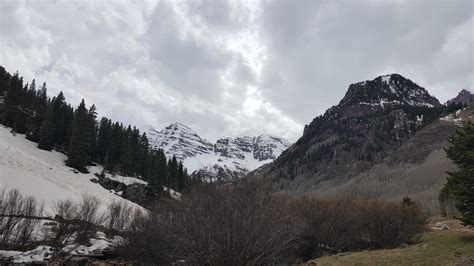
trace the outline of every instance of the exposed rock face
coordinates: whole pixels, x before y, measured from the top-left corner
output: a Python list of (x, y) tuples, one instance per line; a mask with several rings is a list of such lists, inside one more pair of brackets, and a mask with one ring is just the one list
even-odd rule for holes
[(138, 204), (142, 204), (146, 202), (147, 188), (146, 184), (137, 183), (129, 184), (125, 184), (116, 180), (111, 179), (99, 174), (96, 174), (97, 179), (92, 179), (91, 181), (99, 183), (103, 187), (109, 190), (113, 190), (114, 191), (124, 198)]
[(277, 159), (272, 163), (257, 170), (252, 174), (272, 177), (283, 189), (297, 191), (317, 190), (324, 183), (331, 181), (332, 184), (343, 183), (360, 174), (370, 169), (375, 165), (383, 161), (388, 155), (397, 150), (419, 130), (425, 126), (437, 121), (444, 109), (437, 99), (429, 94), (425, 89), (398, 74), (393, 74), (378, 77), (373, 80), (360, 82), (350, 85), (346, 94), (338, 105), (331, 107), (322, 115), (317, 117), (305, 128), (303, 136)]
[(439, 102), (436, 98), (429, 95), (427, 91), (410, 80), (398, 74), (391, 74), (389, 75), (381, 76), (371, 81), (365, 81), (353, 84), (350, 85), (346, 94), (339, 104), (340, 107), (354, 105), (368, 105), (372, 106), (397, 105), (420, 106), (433, 107), (440, 106)]
[(457, 104), (461, 103), (462, 104), (469, 103), (473, 101), (474, 101), (474, 94), (469, 91), (465, 89), (464, 89), (460, 91), (456, 97), (452, 99), (447, 101), (447, 104), (451, 104), (453, 103)]
[(259, 135), (253, 142), (253, 156), (260, 161), (274, 160), (285, 150), (289, 147), (289, 143), (287, 140), (269, 135)]
[(239, 177), (254, 169), (275, 159), (286, 149), (290, 146), (289, 142), (282, 138), (265, 134), (257, 137), (246, 136), (233, 138), (229, 137), (219, 139), (213, 144), (202, 138), (190, 128), (180, 123), (176, 123), (168, 126), (159, 132), (149, 125), (144, 129), (150, 139), (151, 146), (156, 149), (160, 148), (163, 149), (168, 157), (176, 156), (176, 158), (183, 161), (185, 167), (195, 176), (199, 176), (205, 179), (214, 180), (227, 180)]

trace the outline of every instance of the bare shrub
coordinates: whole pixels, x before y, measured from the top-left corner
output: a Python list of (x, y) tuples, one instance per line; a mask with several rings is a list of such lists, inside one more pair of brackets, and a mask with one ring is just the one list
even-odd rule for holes
[(332, 253), (347, 251), (361, 250), (371, 248), (392, 248), (404, 243), (409, 243), (417, 234), (422, 232), (426, 222), (426, 218), (419, 207), (415, 204), (403, 204), (383, 201), (379, 199), (371, 199), (345, 196), (341, 197), (323, 199), (304, 197), (293, 200), (292, 204), (299, 216), (306, 224), (306, 230), (303, 235), (304, 242), (300, 249), (302, 257), (306, 259), (317, 257), (327, 252)]
[(38, 203), (33, 197), (23, 197), (17, 189), (11, 190), (2, 189), (0, 192), (0, 249), (23, 249), (34, 240), (33, 235), (34, 231), (39, 223), (39, 219), (30, 219), (33, 218), (37, 218), (43, 214), (43, 205)]
[(241, 179), (232, 185), (220, 186), (213, 184), (203, 184), (195, 185), (190, 193), (183, 196), (181, 201), (166, 201), (159, 204), (149, 216), (138, 220), (133, 232), (129, 237), (129, 243), (122, 249), (132, 258), (144, 262), (152, 262), (160, 264), (167, 264), (178, 261), (184, 261), (189, 264), (208, 265), (223, 265), (277, 263), (289, 260), (298, 244), (300, 228), (293, 212), (289, 207), (287, 199), (274, 193), (271, 184), (258, 180)]
[(87, 195), (83, 195), (82, 200), (79, 206), (78, 218), (77, 219), (84, 221), (91, 224), (99, 225), (104, 221), (104, 217), (99, 211), (99, 209), (100, 201), (95, 197)]
[(134, 213), (134, 208), (126, 203), (125, 201), (114, 201), (108, 206), (107, 213), (108, 227), (109, 231), (122, 232), (129, 229), (131, 225), (133, 216), (138, 214)]
[(55, 217), (57, 222), (58, 222), (58, 226), (54, 230), (54, 236), (52, 240), (52, 245), (57, 246), (61, 246), (70, 239), (77, 230), (77, 226), (69, 222), (72, 220), (77, 220), (79, 215), (79, 204), (74, 202), (69, 199), (56, 202), (54, 206)]
[(76, 240), (80, 243), (84, 243), (88, 241), (97, 231), (97, 226), (101, 225), (104, 222), (105, 218), (99, 211), (100, 201), (95, 197), (87, 195), (83, 195), (81, 203), (79, 205), (79, 210), (77, 214), (77, 218), (79, 227)]
[(80, 202), (75, 202), (69, 199), (56, 202), (54, 206), (55, 220), (58, 224), (55, 228), (52, 229), (53, 233), (53, 237), (51, 240), (53, 246), (62, 246), (67, 243), (67, 241), (73, 237), (75, 237), (75, 241), (81, 244), (88, 244), (89, 239), (94, 236), (98, 229), (103, 223), (105, 219), (104, 215), (102, 215), (99, 209), (100, 202), (97, 198), (84, 194)]

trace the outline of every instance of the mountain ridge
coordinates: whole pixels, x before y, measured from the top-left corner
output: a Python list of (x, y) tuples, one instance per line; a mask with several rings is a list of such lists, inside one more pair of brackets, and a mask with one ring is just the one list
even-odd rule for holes
[(220, 138), (214, 144), (202, 138), (193, 130), (189, 127), (179, 122), (176, 122), (165, 127), (159, 131), (149, 124), (142, 129), (149, 135), (151, 147), (164, 150), (165, 154), (169, 157), (175, 156), (178, 160), (182, 160), (185, 167), (196, 176), (207, 179), (214, 180), (230, 180), (230, 179), (243, 176), (244, 174), (276, 159), (284, 150), (290, 146), (290, 142), (283, 138), (268, 134), (264, 134), (254, 137), (249, 136), (229, 137)]

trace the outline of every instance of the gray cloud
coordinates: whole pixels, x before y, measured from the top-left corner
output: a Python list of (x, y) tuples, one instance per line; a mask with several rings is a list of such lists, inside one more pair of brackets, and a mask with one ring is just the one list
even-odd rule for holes
[(1, 17), (0, 34), (0, 63), (11, 72), (18, 70), (28, 79), (35, 77), (39, 82), (46, 81), (51, 95), (63, 90), (68, 101), (76, 105), (82, 97), (98, 106), (99, 114), (127, 123), (142, 125), (151, 124), (159, 128), (176, 121), (188, 124), (204, 137), (214, 141), (217, 137), (269, 133), (283, 136), (295, 141), (302, 132), (302, 127), (314, 117), (339, 101), (350, 83), (373, 78), (381, 74), (397, 72), (417, 82), (443, 101), (453, 96), (462, 88), (474, 88), (474, 7), (472, 1), (423, 1), (343, 1), (305, 0), (173, 1), (169, 0), (129, 1), (69, 1), (61, 0), (23, 1), (5, 0), (0, 2)]

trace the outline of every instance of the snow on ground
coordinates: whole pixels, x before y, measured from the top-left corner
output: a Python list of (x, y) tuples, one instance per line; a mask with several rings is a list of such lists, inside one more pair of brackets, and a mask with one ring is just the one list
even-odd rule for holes
[(179, 192), (175, 191), (172, 189), (171, 188), (163, 187), (163, 188), (165, 192), (169, 192), (170, 197), (175, 200), (181, 200), (181, 198), (182, 194)]
[(10, 251), (0, 250), (0, 258), (11, 258), (13, 261), (13, 263), (28, 263), (39, 262), (50, 259), (52, 254), (54, 250), (52, 247), (48, 246), (41, 245), (32, 250), (24, 252), (18, 251)]
[[(102, 232), (97, 232), (96, 236), (90, 240), (90, 245), (87, 246), (83, 245), (74, 244), (70, 244), (61, 249), (59, 252), (74, 255), (82, 255), (99, 254), (105, 249), (109, 247), (115, 246), (125, 240), (119, 236), (114, 236), (113, 238), (109, 238)], [(51, 258), (52, 254), (57, 252), (54, 248), (49, 246), (42, 245), (28, 251), (12, 251), (0, 250), (0, 258), (7, 258), (11, 259), (15, 263), (35, 263), (47, 261)]]
[(264, 164), (272, 162), (273, 160), (260, 161), (257, 159), (255, 159), (251, 153), (244, 153), (246, 159), (240, 159), (224, 157), (214, 153), (207, 154), (201, 154), (194, 157), (190, 157), (185, 159), (182, 163), (187, 167), (189, 174), (197, 170), (216, 165), (235, 171), (237, 171), (240, 169), (255, 169), (259, 167)]
[(96, 254), (100, 253), (105, 249), (111, 246), (117, 245), (125, 240), (119, 236), (114, 236), (113, 238), (109, 238), (102, 232), (97, 232), (96, 236), (90, 240), (90, 246), (79, 245), (75, 244), (71, 244), (63, 248), (61, 251), (65, 252), (68, 254), (79, 255)]
[[(147, 182), (138, 178), (132, 177), (127, 177), (115, 174), (113, 175), (109, 173), (105, 173), (105, 177), (109, 179), (117, 181), (124, 184), (128, 186), (136, 183), (140, 184), (144, 184), (144, 185), (148, 184)], [(92, 166), (88, 168), (91, 173), (101, 173), (103, 169), (103, 167), (101, 166)]]
[[(0, 188), (17, 189), (25, 196), (32, 196), (45, 203), (45, 210), (47, 215), (53, 215), (52, 210), (54, 203), (60, 200), (70, 199), (74, 201), (79, 201), (84, 194), (97, 197), (101, 202), (101, 208), (102, 210), (113, 201), (125, 201), (132, 206), (139, 207), (138, 205), (124, 199), (96, 183), (89, 181), (95, 178), (94, 173), (100, 173), (102, 169), (100, 166), (90, 167), (90, 174), (75, 173), (72, 168), (65, 166), (66, 155), (55, 151), (46, 151), (37, 149), (37, 144), (25, 139), (25, 136), (18, 134), (15, 136), (11, 133), (9, 128), (0, 127)], [(145, 182), (135, 178), (120, 177), (122, 176), (108, 177), (128, 183), (139, 182)]]

